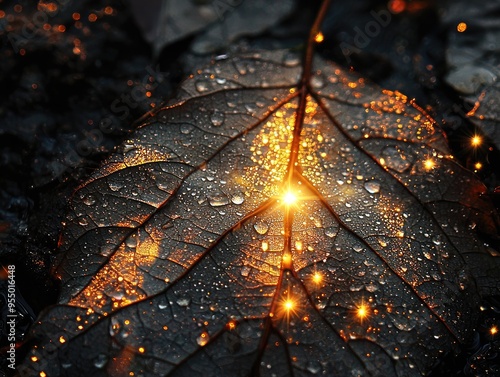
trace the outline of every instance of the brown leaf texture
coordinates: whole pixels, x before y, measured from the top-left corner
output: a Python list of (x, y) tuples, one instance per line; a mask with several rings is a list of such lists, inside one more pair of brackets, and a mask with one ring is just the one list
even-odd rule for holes
[[(44, 375), (143, 376), (292, 376), (334, 375), (345, 376), (416, 376), (428, 372), (439, 357), (463, 342), (474, 328), (480, 291), (489, 292), (498, 288), (498, 281), (480, 274), (492, 257), (475, 235), (477, 219), (492, 227), (491, 215), (482, 184), (453, 160), (443, 135), (432, 119), (403, 94), (384, 90), (316, 56), (311, 76), (304, 74), (300, 59), (289, 51), (276, 51), (245, 54), (214, 62), (185, 81), (176, 99), (147, 120), (91, 178), (76, 191), (61, 241), (61, 257), (57, 269), (64, 285), (59, 304), (45, 312), (33, 332), (38, 341), (23, 365), (26, 375)], [(467, 259), (482, 260), (470, 269)]]

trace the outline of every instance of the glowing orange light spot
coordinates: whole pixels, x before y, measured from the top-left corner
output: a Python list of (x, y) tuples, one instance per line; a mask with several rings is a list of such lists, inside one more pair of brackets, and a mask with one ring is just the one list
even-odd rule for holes
[(130, 320), (125, 320), (124, 323), (125, 325), (129, 325), (130, 324)]
[(32, 356), (31, 359), (34, 363), (35, 362), (39, 359), (35, 356)]
[(361, 304), (357, 309), (356, 315), (362, 320), (367, 317), (369, 313), (369, 309), (365, 304)]
[(291, 254), (287, 253), (285, 253), (282, 258), (283, 266), (285, 268), (289, 268), (289, 267), (291, 263), (292, 257), (291, 259)]
[(14, 6), (14, 10), (17, 14), (18, 13), (22, 12), (23, 7), (20, 5), (18, 4)]
[(498, 328), (496, 326), (492, 326), (489, 331), (491, 335), (494, 335), (498, 333)]
[(46, 377), (47, 376), (45, 372), (43, 371), (41, 371), (39, 375), (41, 377)]
[(227, 325), (228, 329), (230, 330), (234, 330), (236, 327), (236, 322), (232, 321), (230, 321)]
[(430, 170), (434, 168), (435, 166), (435, 162), (431, 159), (429, 158), (424, 161), (424, 167), (426, 170)]
[(315, 37), (314, 39), (316, 43), (320, 43), (324, 41), (324, 35), (320, 32), (318, 32)]
[(393, 13), (396, 14), (400, 13), (404, 11), (406, 7), (406, 5), (405, 1), (401, 0), (391, 0), (388, 5), (389, 10)]
[(481, 145), (482, 141), (481, 137), (478, 135), (474, 135), (471, 139), (471, 144), (473, 147), (477, 147), (477, 146)]
[(66, 339), (62, 336), (60, 336), (59, 341), (61, 344), (65, 343), (66, 341)]
[(64, 25), (59, 25), (57, 29), (59, 32), (65, 32), (66, 28)]
[(0, 19), (5, 17), (5, 12), (4, 11), (0, 11)]
[(268, 251), (269, 247), (269, 245), (267, 241), (262, 241), (261, 248), (263, 252), (264, 250), (264, 252)]
[(88, 20), (91, 22), (95, 22), (97, 19), (97, 15), (93, 13), (92, 13), (88, 16)]
[(319, 272), (315, 272), (313, 276), (313, 281), (317, 284), (318, 284), (322, 281), (323, 277)]
[(105, 14), (110, 15), (113, 13), (113, 8), (109, 6), (106, 6), (104, 10)]
[(476, 162), (474, 166), (474, 167), (476, 170), (480, 170), (482, 167), (483, 166), (481, 162)]
[(73, 13), (72, 16), (73, 20), (77, 21), (78, 20), (80, 19), (80, 14), (78, 13)]
[(294, 193), (290, 191), (287, 191), (283, 196), (283, 200), (285, 204), (289, 206), (293, 204), (297, 201), (297, 199)]
[(289, 299), (284, 302), (284, 308), (288, 311), (293, 310), (294, 306), (295, 306), (293, 301)]
[(464, 22), (460, 22), (457, 26), (457, 31), (460, 32), (464, 32), (467, 28), (467, 24)]
[(139, 347), (138, 351), (141, 353), (144, 353), (145, 352), (145, 348), (143, 347)]

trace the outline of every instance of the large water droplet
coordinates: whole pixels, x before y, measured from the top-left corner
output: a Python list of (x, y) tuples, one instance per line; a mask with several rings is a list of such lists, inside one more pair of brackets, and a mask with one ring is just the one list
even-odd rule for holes
[(99, 354), (94, 360), (94, 366), (99, 369), (102, 369), (106, 365), (108, 361), (108, 357), (104, 354)]
[(284, 55), (283, 60), (283, 64), (288, 67), (293, 67), (297, 66), (300, 62), (300, 56), (297, 54), (292, 52), (288, 52)]
[(197, 339), (197, 341), (198, 345), (203, 346), (204, 346), (208, 343), (209, 339), (209, 335), (205, 330)]
[(213, 126), (217, 127), (221, 126), (224, 122), (225, 118), (225, 114), (223, 112), (216, 110), (211, 114), (210, 119)]
[(89, 195), (84, 196), (83, 201), (83, 203), (90, 206), (91, 205), (95, 204), (96, 200), (95, 196), (91, 194), (87, 194)]
[(214, 207), (224, 206), (225, 205), (229, 204), (229, 200), (228, 197), (222, 192), (220, 191), (217, 191), (210, 193), (207, 197), (210, 205)]
[(190, 134), (194, 128), (194, 126), (190, 124), (182, 124), (180, 128), (180, 130), (182, 134)]
[(384, 148), (382, 152), (382, 156), (385, 163), (385, 166), (400, 173), (402, 173), (409, 169), (412, 165), (414, 161), (414, 157), (410, 154), (398, 147), (394, 146), (389, 146)]
[(191, 299), (188, 297), (181, 297), (176, 301), (179, 306), (183, 307), (187, 307), (190, 303)]
[(122, 183), (114, 182), (110, 182), (108, 183), (111, 190), (117, 192), (115, 191), (119, 191), (123, 186), (123, 184)]
[(258, 233), (262, 235), (266, 234), (267, 233), (269, 229), (269, 225), (265, 222), (261, 221), (259, 221), (254, 224), (254, 228), (256, 231)]
[(308, 361), (306, 368), (308, 372), (313, 373), (311, 374), (316, 374), (320, 372), (322, 368), (320, 363), (316, 361)]
[(317, 74), (313, 76), (312, 77), (310, 82), (312, 87), (316, 89), (320, 89), (324, 87), (326, 82), (324, 76), (321, 74)]
[(325, 228), (324, 232), (327, 237), (332, 238), (336, 235), (336, 229), (333, 227), (329, 227)]
[(114, 336), (120, 332), (121, 328), (120, 323), (116, 318), (112, 317), (110, 322), (109, 329), (109, 334), (112, 336)]
[(203, 79), (196, 81), (195, 86), (196, 90), (201, 93), (208, 91), (210, 88), (210, 84), (208, 80)]
[(125, 242), (126, 246), (130, 247), (131, 248), (135, 248), (137, 245), (137, 238), (135, 234), (133, 234), (127, 238)]
[(232, 203), (235, 204), (239, 205), (243, 203), (245, 199), (244, 195), (241, 193), (237, 193), (232, 195), (231, 200)]
[(379, 193), (380, 189), (380, 183), (376, 181), (368, 181), (370, 182), (365, 182), (364, 186), (367, 191), (372, 194), (374, 194)]

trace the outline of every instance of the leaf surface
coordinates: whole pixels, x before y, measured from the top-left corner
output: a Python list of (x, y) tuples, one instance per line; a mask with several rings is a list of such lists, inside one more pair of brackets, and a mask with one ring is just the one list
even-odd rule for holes
[[(403, 94), (383, 90), (316, 56), (312, 76), (305, 75), (299, 58), (286, 50), (243, 55), (216, 62), (186, 80), (175, 100), (148, 119), (92, 177), (76, 191), (60, 245), (62, 256), (57, 269), (64, 285), (59, 304), (45, 313), (33, 333), (40, 340), (23, 366), (28, 374), (43, 371), (47, 376), (74, 375), (213, 376), (307, 376), (312, 375), (415, 376), (428, 372), (439, 357), (467, 338), (475, 323), (480, 290), (495, 291), (498, 281), (481, 277), (481, 269), (491, 257), (473, 233), (479, 218), (483, 227), (493, 227), (488, 203), (482, 198), (485, 188), (453, 160), (439, 127)], [(469, 269), (468, 258), (482, 260)]]

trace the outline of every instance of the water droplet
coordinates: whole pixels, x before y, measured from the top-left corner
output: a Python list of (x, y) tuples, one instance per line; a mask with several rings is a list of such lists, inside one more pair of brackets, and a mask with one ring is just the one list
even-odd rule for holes
[(285, 54), (283, 58), (283, 64), (288, 67), (294, 67), (300, 64), (300, 57), (298, 54), (291, 52), (289, 52)]
[(109, 182), (109, 186), (112, 191), (116, 191), (115, 192), (120, 190), (123, 186), (123, 184), (116, 182)]
[(159, 304), (158, 302), (158, 308), (161, 310), (165, 309), (169, 306), (165, 303), (160, 302)]
[(250, 271), (250, 267), (246, 266), (243, 266), (241, 270), (241, 274), (244, 278), (245, 277), (249, 276)]
[(306, 368), (308, 372), (313, 373), (311, 374), (316, 374), (320, 372), (322, 368), (320, 363), (316, 361), (308, 361)]
[(267, 241), (262, 241), (261, 248), (263, 252), (264, 252), (268, 251), (269, 247), (269, 245)]
[(80, 218), (78, 222), (81, 226), (85, 226), (88, 225), (88, 221), (87, 218), (83, 217), (81, 218)]
[(215, 191), (215, 192), (209, 194), (207, 197), (210, 205), (214, 207), (224, 206), (226, 205), (230, 202), (228, 198), (223, 192), (219, 191)]
[(326, 82), (324, 76), (321, 74), (315, 74), (311, 79), (311, 86), (316, 89), (320, 89), (324, 87)]
[(209, 335), (205, 330), (197, 339), (197, 341), (198, 345), (203, 346), (204, 346), (208, 343), (209, 339)]
[(361, 252), (363, 250), (363, 246), (358, 244), (356, 245), (354, 245), (353, 250), (357, 252)]
[(217, 77), (216, 79), (215, 79), (217, 83), (221, 85), (225, 84), (227, 80), (224, 78)]
[(370, 182), (365, 182), (364, 186), (367, 191), (372, 194), (374, 194), (379, 193), (380, 189), (380, 183), (376, 181), (368, 181)]
[(87, 194), (83, 199), (83, 203), (89, 206), (95, 204), (96, 200), (95, 196), (91, 194)]
[(208, 91), (210, 88), (210, 84), (207, 80), (201, 79), (203, 80), (198, 80), (195, 84), (196, 90), (201, 93)]
[(389, 146), (384, 148), (382, 152), (382, 157), (385, 162), (385, 166), (400, 173), (407, 171), (412, 165), (414, 161), (413, 155), (410, 154), (398, 147), (394, 146)]
[(116, 335), (120, 332), (121, 328), (120, 323), (116, 318), (112, 317), (110, 323), (109, 329), (109, 333), (111, 336), (115, 336)]
[(269, 227), (267, 223), (262, 221), (259, 221), (254, 224), (254, 228), (256, 231), (258, 233), (262, 235), (266, 234), (268, 232), (269, 228)]
[(441, 240), (439, 234), (438, 236), (434, 236), (432, 239), (432, 241), (434, 244), (438, 246), (441, 245)]
[(99, 369), (102, 369), (106, 365), (108, 361), (108, 357), (104, 354), (99, 354), (94, 360), (94, 366)]
[(183, 307), (187, 307), (190, 303), (191, 299), (188, 297), (181, 297), (176, 301), (179, 306)]
[(329, 227), (325, 228), (324, 232), (327, 237), (332, 238), (336, 235), (336, 229), (333, 227)]
[(134, 248), (137, 246), (137, 238), (135, 234), (133, 234), (126, 239), (125, 243), (127, 247)]
[(190, 134), (194, 128), (191, 124), (182, 124), (180, 128), (180, 130), (182, 134)]
[(217, 127), (221, 126), (224, 122), (225, 118), (225, 114), (223, 112), (216, 110), (211, 114), (210, 119), (213, 126)]
[(237, 194), (233, 194), (231, 198), (231, 202), (235, 204), (239, 205), (243, 203), (245, 199), (244, 195), (241, 193), (235, 193)]

